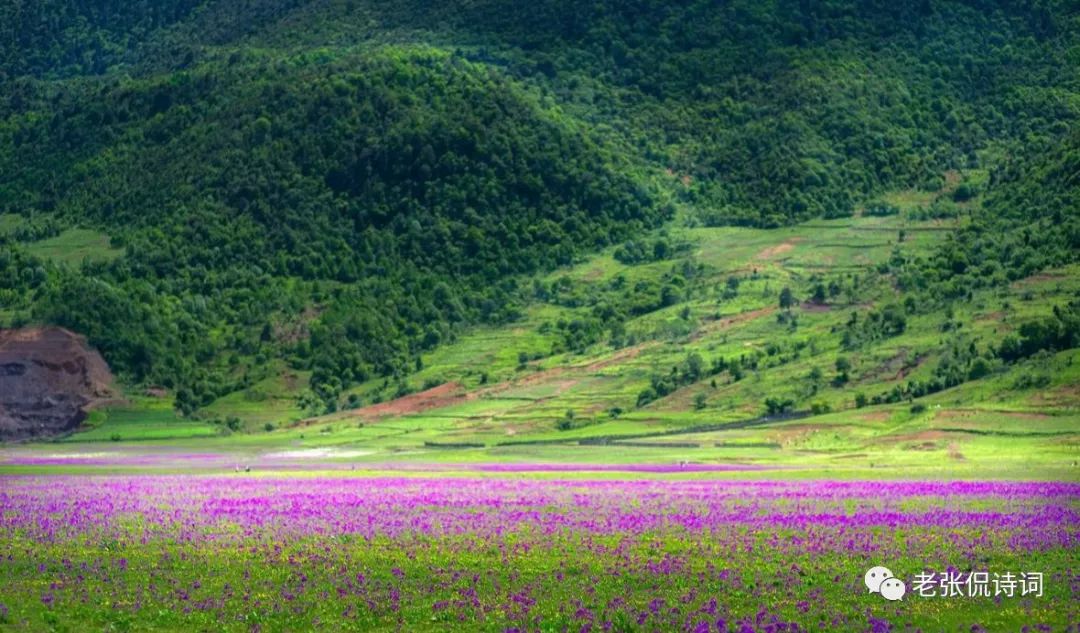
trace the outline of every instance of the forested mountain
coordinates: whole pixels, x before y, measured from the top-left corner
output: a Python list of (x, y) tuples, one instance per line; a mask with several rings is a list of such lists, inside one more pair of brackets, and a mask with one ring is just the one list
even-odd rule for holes
[[(776, 227), (819, 217), (847, 217), (892, 189), (940, 190), (950, 169), (985, 170), (985, 183), (963, 183), (958, 198), (983, 193), (960, 236), (936, 257), (895, 266), (899, 284), (945, 300), (1076, 259), (1080, 146), (1080, 9), (1070, 1), (925, 0), (921, 2), (608, 1), (583, 4), (566, 0), (457, 2), (333, 0), (201, 0), (132, 2), (52, 0), (0, 8), (0, 209), (17, 229), (0, 234), (0, 317), (12, 323), (32, 321), (60, 324), (86, 334), (127, 382), (173, 388), (185, 413), (249, 384), (277, 361), (312, 370), (312, 388), (333, 408), (344, 387), (377, 375), (398, 379), (415, 369), (419, 352), (451, 339), (466, 324), (512, 321), (531, 295), (528, 277), (671, 223)], [(105, 233), (119, 256), (64, 263), (34, 255), (30, 246), (74, 226)]]

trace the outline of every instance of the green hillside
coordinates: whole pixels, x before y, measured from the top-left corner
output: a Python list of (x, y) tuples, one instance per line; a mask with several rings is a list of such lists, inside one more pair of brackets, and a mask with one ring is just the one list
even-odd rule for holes
[[(953, 429), (949, 411), (993, 411), (1000, 437), (1061, 446), (1060, 436), (1028, 436), (1027, 415), (1047, 415), (1047, 433), (1074, 432), (1080, 241), (1080, 10), (1067, 1), (788, 2), (474, 2), (239, 0), (116, 3), (56, 1), (0, 8), (0, 322), (0, 326), (50, 322), (82, 332), (103, 353), (132, 397), (153, 386), (167, 395), (93, 417), (93, 439), (140, 438), (138, 411), (147, 408), (151, 437), (168, 438), (169, 408), (185, 418), (177, 433), (250, 433), (249, 441), (361, 442), (389, 450), (510, 450), (506, 442), (610, 441), (695, 444), (728, 454), (710, 435), (722, 423), (745, 424), (750, 446), (791, 448), (788, 436), (759, 427), (759, 417), (814, 414), (839, 427), (832, 440), (794, 436), (854, 454), (874, 437), (950, 433), (976, 444), (996, 439)], [(933, 436), (934, 450), (949, 452), (955, 438)], [(866, 429), (866, 408), (887, 428)]]
[[(943, 471), (981, 476), (1068, 476), (1080, 426), (1080, 354), (1052, 347), (1017, 358), (1002, 358), (1003, 340), (1033, 341), (1024, 324), (1044, 322), (1047, 313), (1075, 318), (1080, 272), (1076, 264), (973, 292), (970, 300), (896, 305), (892, 274), (881, 272), (898, 258), (935, 252), (956, 231), (956, 221), (916, 219), (934, 202), (908, 191), (888, 196), (903, 205), (900, 215), (819, 221), (783, 229), (672, 228), (651, 237), (679, 245), (677, 257), (628, 265), (615, 258), (624, 245), (534, 280), (534, 298), (514, 323), (466, 329), (456, 340), (421, 355), (423, 368), (399, 383), (376, 377), (342, 394), (343, 410), (322, 416), (323, 403), (306, 389), (303, 373), (289, 369), (205, 407), (201, 424), (166, 415), (161, 400), (143, 397), (131, 405), (98, 412), (92, 430), (66, 438), (72, 445), (115, 440), (222, 449), (268, 455), (281, 453), (382, 463), (388, 460), (467, 462), (514, 461), (738, 463), (795, 468), (806, 476), (905, 472), (932, 477)], [(640, 293), (658, 296), (665, 285), (681, 288), (674, 304), (607, 322), (599, 315), (633, 306)], [(794, 297), (788, 309), (779, 304), (785, 287)], [(885, 314), (904, 325), (885, 328)], [(814, 299), (821, 285), (825, 300)]]

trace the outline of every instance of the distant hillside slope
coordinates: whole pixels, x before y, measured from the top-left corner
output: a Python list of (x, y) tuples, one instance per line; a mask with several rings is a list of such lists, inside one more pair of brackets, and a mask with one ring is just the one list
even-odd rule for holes
[(167, 2), (156, 0), (35, 0), (31, 2), (8, 2), (0, 6), (0, 80), (22, 76), (49, 77), (101, 74), (130, 55), (138, 45), (162, 29), (187, 19), (206, 0), (171, 0)]
[[(6, 8), (0, 60), (0, 230), (0, 313), (0, 321), (57, 323), (86, 334), (125, 381), (171, 388), (185, 413), (258, 382), (283, 364), (310, 373), (314, 396), (333, 409), (348, 386), (377, 376), (395, 384), (422, 366), (421, 353), (453, 340), (467, 324), (513, 322), (536, 296), (529, 275), (571, 263), (609, 244), (628, 242), (625, 258), (662, 260), (672, 255), (649, 232), (675, 216), (690, 225), (778, 227), (813, 218), (892, 212), (880, 197), (897, 190), (956, 191), (954, 200), (924, 213), (969, 219), (974, 238), (893, 271), (902, 292), (918, 287), (951, 299), (963, 298), (969, 284), (999, 283), (1020, 271), (1074, 260), (1073, 229), (1047, 233), (1048, 222), (1075, 218), (1075, 180), (1031, 159), (1053, 148), (1066, 173), (1075, 155), (1073, 136), (1080, 111), (1080, 14), (1073, 3), (933, 0), (918, 3), (703, 0), (573, 3), (565, 0), (454, 2), (330, 0), (219, 0), (125, 3), (52, 1)], [(976, 259), (1019, 238), (1027, 240), (987, 275)], [(673, 282), (665, 299), (643, 298), (625, 310), (634, 314), (671, 305), (679, 290)], [(48, 256), (77, 241), (83, 250)], [(946, 182), (962, 170), (968, 182)]]
[(846, 216), (867, 196), (893, 186), (938, 186), (944, 169), (976, 166), (982, 147), (1031, 135), (1055, 135), (1080, 113), (1080, 105), (1067, 95), (1080, 88), (1080, 9), (1070, 2), (928, 1), (907, 3), (877, 2), (712, 1), (700, 0), (578, 3), (561, 0), (515, 3), (502, 0), (433, 3), (424, 1), (362, 2), (265, 0), (244, 5), (249, 19), (236, 19), (236, 3), (221, 0), (156, 38), (141, 59), (148, 68), (167, 68), (171, 60), (215, 57), (236, 46), (293, 50), (314, 47), (369, 47), (388, 43), (423, 42), (461, 51), (471, 59), (500, 68), (515, 79), (548, 90), (571, 112), (592, 124), (608, 124), (629, 152), (669, 171), (685, 185), (677, 190), (684, 200), (710, 209), (702, 217), (710, 223), (776, 226), (819, 216)]

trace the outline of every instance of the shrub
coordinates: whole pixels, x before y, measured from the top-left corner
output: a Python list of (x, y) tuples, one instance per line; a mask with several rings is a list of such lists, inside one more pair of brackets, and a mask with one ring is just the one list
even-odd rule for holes
[(770, 397), (764, 401), (768, 415), (782, 414), (790, 410), (794, 405), (794, 401), (790, 399), (781, 399)]
[(991, 370), (990, 364), (984, 358), (977, 358), (972, 363), (968, 372), (968, 380), (976, 380), (987, 376)]

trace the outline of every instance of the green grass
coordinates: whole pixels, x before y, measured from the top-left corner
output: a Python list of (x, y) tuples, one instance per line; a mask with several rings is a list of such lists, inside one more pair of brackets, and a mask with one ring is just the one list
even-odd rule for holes
[(268, 423), (278, 426), (289, 424), (305, 417), (297, 399), (298, 395), (308, 384), (310, 377), (310, 371), (292, 371), (282, 368), (269, 377), (252, 385), (247, 389), (229, 394), (219, 399), (201, 411), (204, 416), (223, 419), (236, 416), (246, 422), (249, 427), (261, 429)]
[(170, 400), (142, 398), (130, 405), (94, 410), (90, 415), (87, 422), (88, 429), (57, 441), (64, 443), (101, 442), (151, 442), (172, 441), (214, 437), (219, 434), (219, 430), (204, 422), (188, 420), (180, 417), (173, 411)]
[(4, 235), (13, 231), (23, 224), (26, 220), (21, 215), (9, 213), (7, 214), (0, 214), (0, 235)]
[(74, 228), (65, 230), (58, 236), (27, 244), (25, 248), (32, 255), (59, 263), (77, 266), (85, 260), (92, 261), (109, 261), (118, 257), (123, 254), (123, 250), (111, 247), (109, 237), (103, 233), (87, 229)]

